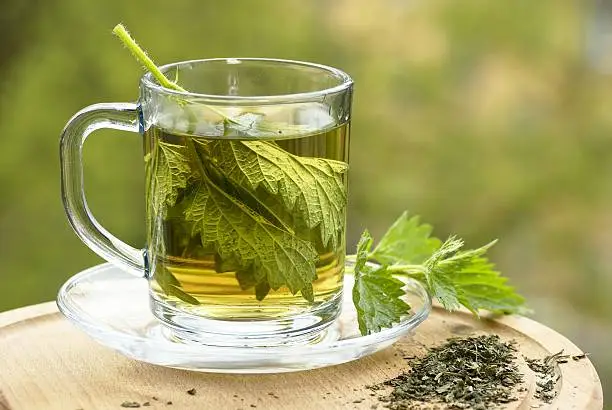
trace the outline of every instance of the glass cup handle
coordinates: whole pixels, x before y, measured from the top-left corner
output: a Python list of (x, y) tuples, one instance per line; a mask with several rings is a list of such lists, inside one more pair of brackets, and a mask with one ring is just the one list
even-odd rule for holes
[(100, 225), (89, 210), (85, 197), (83, 181), (82, 149), (86, 139), (93, 131), (104, 128), (122, 130), (139, 133), (139, 105), (132, 103), (105, 103), (92, 105), (81, 110), (69, 120), (62, 133), (60, 143), (62, 198), (68, 218), (77, 235), (87, 246), (104, 259), (119, 266), (130, 273), (140, 277), (145, 277), (145, 255), (142, 250), (134, 248), (115, 237)]

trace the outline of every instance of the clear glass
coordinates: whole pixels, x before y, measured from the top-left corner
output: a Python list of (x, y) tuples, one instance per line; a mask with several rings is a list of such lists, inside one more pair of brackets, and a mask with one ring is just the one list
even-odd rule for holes
[[(132, 249), (104, 230), (88, 211), (82, 189), (81, 148), (84, 139), (95, 127), (87, 115), (78, 114), (68, 125), (62, 138), (62, 160), (64, 199), (68, 215), (78, 235), (101, 256), (149, 279), (151, 310), (177, 340), (229, 346), (265, 346), (311, 342), (340, 314), (345, 258), (345, 232), (352, 81), (348, 75), (330, 67), (294, 61), (259, 59), (211, 59), (169, 64), (160, 70), (190, 93), (163, 88), (148, 74), (142, 78), (139, 106), (123, 108), (127, 116), (122, 123), (107, 121), (97, 125), (134, 130), (136, 117), (143, 137), (146, 173), (147, 245), (143, 252)], [(96, 107), (92, 109), (98, 117), (112, 116)]]

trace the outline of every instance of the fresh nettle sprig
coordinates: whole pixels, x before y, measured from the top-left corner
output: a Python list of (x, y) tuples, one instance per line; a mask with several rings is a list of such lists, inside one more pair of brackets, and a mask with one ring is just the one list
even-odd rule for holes
[[(241, 286), (255, 286), (257, 299), (263, 299), (271, 289), (288, 286), (293, 293), (300, 291), (307, 300), (314, 301), (311, 282), (316, 278), (315, 267), (316, 251), (284, 222), (282, 216), (274, 215), (274, 210), (285, 208), (284, 212), (299, 212), (308, 229), (319, 228), (322, 243), (333, 243), (341, 226), (347, 199), (341, 177), (346, 171), (346, 164), (338, 161), (295, 156), (266, 141), (218, 141), (207, 144), (189, 142), (187, 147), (161, 144), (155, 165), (158, 178), (162, 182), (153, 198), (155, 213), (175, 204), (180, 189), (185, 189), (192, 162), (198, 164), (201, 182), (186, 205), (186, 221), (194, 224), (192, 231), (200, 234), (203, 245), (213, 245), (236, 274)], [(431, 236), (432, 226), (420, 223), (419, 217), (404, 213), (390, 228), (375, 247), (368, 231), (363, 233), (353, 260), (355, 283), (352, 296), (357, 311), (360, 333), (369, 334), (393, 326), (410, 313), (410, 306), (405, 300), (405, 279), (410, 278), (422, 283), (432, 297), (436, 299), (448, 310), (455, 310), (463, 306), (476, 315), (482, 310), (505, 314), (525, 312), (524, 300), (507, 282), (485, 255), (495, 241), (474, 250), (463, 250), (464, 241), (453, 236), (443, 242)], [(267, 211), (263, 214), (253, 211), (236, 198), (222, 191), (204, 168), (213, 165), (202, 161), (201, 154), (217, 158), (216, 171), (230, 183), (254, 192), (261, 184), (278, 203), (271, 209), (256, 196), (252, 197)], [(214, 107), (205, 107), (220, 115), (227, 130), (251, 137), (261, 135), (261, 131), (286, 131), (288, 136), (295, 130), (283, 124), (271, 123), (249, 113), (230, 118)], [(122, 25), (117, 25), (113, 31), (145, 68), (151, 72), (161, 86), (181, 92), (187, 91), (166, 77), (131, 37)], [(257, 259), (260, 272), (254, 272), (248, 266), (241, 270), (241, 266), (256, 256), (236, 248), (234, 238), (251, 240), (255, 231), (260, 231), (259, 244), (265, 252)], [(205, 219), (220, 217), (214, 208), (205, 208), (209, 198), (223, 204), (226, 216), (235, 217), (235, 223), (223, 235), (218, 231), (209, 231)], [(167, 292), (188, 303), (198, 302), (180, 290), (176, 279), (167, 271), (160, 279)], [(237, 167), (236, 163), (265, 165), (265, 172), (243, 173), (238, 169), (258, 169), (250, 166)], [(276, 251), (282, 251), (285, 269), (278, 270)], [(317, 186), (316, 195), (294, 181), (302, 181), (309, 186)], [(309, 171), (295, 174), (301, 168)]]
[(353, 298), (358, 315), (359, 327), (362, 334), (368, 334), (390, 327), (409, 311), (409, 306), (403, 299), (405, 282), (400, 279), (411, 278), (422, 283), (432, 297), (439, 301), (446, 310), (455, 310), (463, 306), (476, 315), (482, 310), (501, 314), (526, 313), (525, 301), (495, 268), (485, 255), (495, 241), (474, 250), (463, 250), (464, 241), (452, 235), (444, 242), (431, 236), (432, 228), (429, 224), (421, 224), (418, 216), (409, 217), (406, 211), (389, 229), (374, 249), (372, 237), (367, 230), (362, 234), (354, 260), (355, 285), (353, 291)]

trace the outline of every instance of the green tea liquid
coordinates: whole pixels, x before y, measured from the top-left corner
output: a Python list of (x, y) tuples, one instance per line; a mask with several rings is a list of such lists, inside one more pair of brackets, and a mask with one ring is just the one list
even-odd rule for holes
[[(153, 297), (178, 308), (200, 316), (225, 320), (266, 320), (304, 313), (313, 307), (300, 293), (292, 294), (287, 287), (269, 291), (262, 300), (258, 300), (254, 288), (239, 282), (231, 264), (225, 264), (212, 246), (205, 249), (199, 236), (185, 219), (184, 198), (189, 195), (193, 183), (189, 177), (187, 183), (178, 190), (175, 204), (167, 207), (163, 213), (150, 207), (147, 212), (149, 236)], [(270, 196), (260, 187), (254, 194), (224, 179), (223, 175), (215, 171), (216, 158), (213, 151), (203, 158), (205, 171), (214, 183), (226, 193), (265, 217), (272, 223), (289, 229), (313, 244), (318, 255), (316, 263), (316, 278), (313, 283), (314, 306), (324, 303), (336, 297), (342, 289), (345, 252), (345, 215), (342, 215), (342, 228), (334, 239), (323, 244), (319, 228), (305, 229), (289, 210), (280, 209), (276, 203), (267, 201)], [(291, 154), (301, 157), (318, 158), (346, 162), (348, 157), (349, 135), (349, 124), (344, 124), (327, 131), (294, 138), (285, 135), (281, 138), (267, 141)], [(159, 192), (154, 167), (156, 154), (160, 149), (160, 144), (170, 144), (181, 147), (236, 143), (237, 139), (227, 140), (173, 134), (151, 126), (145, 133), (145, 153), (147, 161), (148, 189), (148, 204)], [(345, 191), (347, 182), (345, 173), (342, 181)], [(170, 281), (172, 291), (168, 291)]]

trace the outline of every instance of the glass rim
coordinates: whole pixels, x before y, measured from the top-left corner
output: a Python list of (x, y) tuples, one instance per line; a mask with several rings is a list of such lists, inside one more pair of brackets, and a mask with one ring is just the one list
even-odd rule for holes
[(239, 64), (243, 61), (277, 63), (290, 66), (299, 66), (313, 68), (332, 75), (341, 81), (338, 85), (320, 90), (297, 93), (270, 95), (244, 96), (236, 96), (179, 91), (165, 87), (156, 82), (151, 72), (145, 73), (141, 78), (141, 84), (147, 88), (153, 90), (157, 93), (212, 102), (231, 103), (240, 105), (245, 103), (266, 104), (292, 103), (314, 101), (331, 94), (336, 94), (350, 89), (354, 82), (350, 76), (343, 71), (333, 67), (316, 63), (294, 60), (270, 58), (252, 58), (213, 58), (188, 60), (166, 64), (158, 68), (164, 73), (170, 69), (192, 64), (225, 61), (229, 64)]

